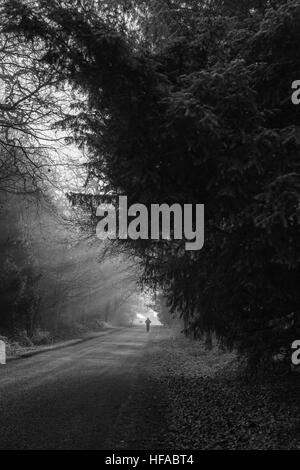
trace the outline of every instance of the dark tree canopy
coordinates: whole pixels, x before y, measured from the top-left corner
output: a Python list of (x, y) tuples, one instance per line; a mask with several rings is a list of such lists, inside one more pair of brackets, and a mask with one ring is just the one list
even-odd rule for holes
[[(299, 78), (300, 44), (300, 1), (269, 1), (161, 2), (170, 10), (168, 15), (153, 2), (116, 2), (116, 13), (113, 19), (105, 17), (105, 2), (43, 1), (9, 0), (5, 6), (5, 33), (23, 35), (29, 41), (43, 41), (45, 51), (42, 60), (55, 71), (59, 80), (68, 82), (84, 96), (77, 108), (77, 115), (65, 120), (63, 125), (72, 127), (76, 143), (87, 146), (90, 156), (88, 177), (98, 179), (102, 194), (127, 194), (130, 203), (204, 203), (206, 240), (203, 251), (194, 253), (184, 251), (184, 242), (158, 243), (141, 241), (127, 244), (126, 248), (141, 260), (143, 284), (162, 288), (173, 310), (181, 313), (188, 331), (198, 335), (214, 331), (229, 346), (235, 346), (254, 361), (272, 357), (277, 352), (288, 349), (296, 336), (299, 313), (299, 197), (300, 193), (299, 160), (300, 132), (299, 108), (291, 103), (291, 83)], [(73, 202), (88, 203), (89, 196), (73, 196)], [(156, 28), (146, 20), (156, 14)]]

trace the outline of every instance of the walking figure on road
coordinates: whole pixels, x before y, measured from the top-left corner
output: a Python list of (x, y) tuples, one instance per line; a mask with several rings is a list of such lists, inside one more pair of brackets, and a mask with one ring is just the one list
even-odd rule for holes
[(148, 317), (145, 322), (146, 324), (146, 331), (149, 332), (150, 331), (150, 327), (151, 321)]

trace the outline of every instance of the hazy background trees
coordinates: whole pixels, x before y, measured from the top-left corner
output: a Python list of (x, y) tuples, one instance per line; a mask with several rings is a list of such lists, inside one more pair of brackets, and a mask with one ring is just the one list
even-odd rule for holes
[(49, 341), (53, 337), (80, 333), (81, 329), (97, 329), (105, 322), (115, 325), (131, 324), (141, 304), (138, 294), (135, 271), (120, 258), (101, 263), (102, 247), (94, 241), (90, 233), (83, 235), (79, 227), (85, 220), (80, 211), (72, 211), (65, 194), (67, 190), (84, 189), (87, 177), (85, 164), (84, 149), (78, 150), (70, 144), (68, 130), (60, 131), (56, 128), (57, 122), (72, 114), (72, 103), (75, 95), (68, 86), (61, 85), (55, 70), (47, 68), (40, 60), (44, 45), (29, 43), (16, 36), (4, 34), (1, 23), (0, 46), (0, 257), (1, 261), (0, 284), (1, 313), (0, 318), (0, 334), (26, 341)]

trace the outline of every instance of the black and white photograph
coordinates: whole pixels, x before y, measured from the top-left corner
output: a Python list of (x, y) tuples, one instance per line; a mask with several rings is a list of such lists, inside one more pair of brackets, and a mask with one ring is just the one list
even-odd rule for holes
[(141, 469), (150, 466), (199, 467), (207, 451), (300, 451), (300, 0), (0, 0), (0, 451), (99, 451), (99, 465)]

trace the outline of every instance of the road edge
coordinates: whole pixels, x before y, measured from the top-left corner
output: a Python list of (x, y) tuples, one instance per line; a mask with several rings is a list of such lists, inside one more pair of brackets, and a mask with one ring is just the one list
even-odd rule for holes
[(6, 358), (6, 362), (9, 362), (31, 357), (39, 354), (69, 347), (95, 339), (102, 336), (106, 336), (115, 332), (128, 328), (129, 327), (116, 327), (114, 328), (110, 328), (106, 330), (96, 333), (90, 334), (86, 336), (79, 338), (62, 342), (56, 343), (52, 345), (39, 348), (35, 350), (30, 351), (22, 353), (18, 355), (9, 357)]

